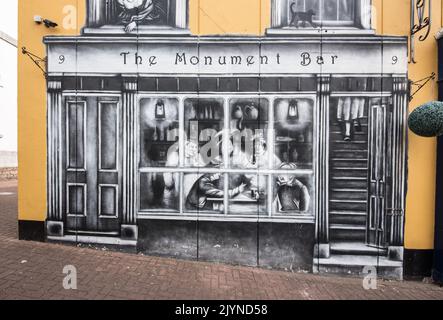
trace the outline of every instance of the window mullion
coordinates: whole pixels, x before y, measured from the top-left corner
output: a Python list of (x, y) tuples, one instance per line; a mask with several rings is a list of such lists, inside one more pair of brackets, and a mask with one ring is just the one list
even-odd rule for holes
[[(229, 148), (228, 148), (230, 140), (230, 135), (229, 137), (230, 129), (229, 130), (230, 121), (229, 100), (225, 96), (224, 101), (224, 131), (222, 136), (223, 142), (222, 140), (223, 160), (223, 168), (220, 169), (226, 169), (230, 167), (229, 158), (229, 153), (228, 155)], [(227, 215), (229, 208), (229, 176), (228, 172), (223, 174), (224, 184), (223, 182), (224, 190), (224, 196), (223, 200), (224, 206), (224, 214)]]
[[(268, 144), (267, 142), (268, 152), (268, 160), (269, 166), (267, 169), (273, 170), (275, 165), (272, 161), (274, 159), (273, 156), (275, 153), (275, 147), (274, 142), (275, 144), (274, 115), (274, 109), (275, 97), (269, 100), (268, 113), (268, 132), (267, 136)], [(266, 201), (268, 202), (268, 215), (271, 216), (272, 214), (272, 203), (273, 199), (272, 186), (272, 173), (266, 176), (268, 179), (267, 184), (267, 188), (268, 196)]]
[(184, 167), (185, 163), (184, 158), (185, 150), (185, 133), (184, 112), (184, 99), (180, 97), (179, 102), (179, 142), (178, 140), (179, 146), (179, 167)]
[(323, 6), (324, 8), (323, 1), (325, 0), (319, 0), (318, 5), (319, 19), (322, 25), (323, 25)]
[(228, 215), (229, 207), (229, 175), (228, 173), (224, 173), (223, 175), (224, 183), (223, 182), (224, 190), (224, 197), (223, 201), (224, 205), (224, 215)]
[(337, 13), (336, 15), (337, 21), (340, 21), (340, 0), (336, 0), (337, 6)]
[(179, 189), (178, 187), (179, 193), (179, 212), (182, 216), (184, 213), (184, 174), (185, 173), (181, 172), (179, 174)]

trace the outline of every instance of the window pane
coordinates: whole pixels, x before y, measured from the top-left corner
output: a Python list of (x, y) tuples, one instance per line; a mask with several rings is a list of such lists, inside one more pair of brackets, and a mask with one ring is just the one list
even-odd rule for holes
[(273, 166), (269, 162), (273, 160), (273, 155), (269, 155), (267, 146), (268, 112), (269, 103), (266, 99), (250, 98), (230, 99), (230, 129), (231, 141), (229, 153), (230, 160), (229, 162), (232, 168), (252, 169), (257, 168), (269, 168)]
[(303, 12), (304, 10), (305, 12), (305, 4), (306, 0), (292, 0), (294, 1), (289, 1), (289, 8), (291, 13), (291, 9), (294, 10)]
[(262, 175), (242, 173), (236, 174), (231, 173), (229, 176), (229, 214), (238, 215), (267, 215), (267, 194), (268, 176)]
[(184, 186), (183, 190), (184, 194), (184, 207), (186, 212), (195, 212), (201, 214), (207, 213), (212, 214), (224, 214), (224, 194), (225, 196), (224, 185), (225, 175), (218, 173), (192, 173), (184, 175)]
[(355, 0), (339, 0), (339, 20), (342, 21), (353, 21), (354, 19), (354, 6)]
[(308, 169), (312, 168), (313, 156), (313, 116), (314, 100), (303, 98), (281, 98), (275, 100), (274, 107), (274, 117), (275, 139), (274, 144), (275, 152), (273, 164), (276, 169), (286, 165), (294, 169)]
[[(303, 214), (312, 214), (313, 210), (312, 209), (312, 176), (304, 177), (289, 173), (282, 173), (273, 177), (273, 215), (280, 215)], [(290, 170), (289, 166), (285, 169)]]
[(322, 13), (321, 17), (323, 21), (334, 21), (338, 20), (338, 1), (341, 1), (339, 0), (323, 0)]
[[(288, 25), (299, 28), (307, 28), (316, 27), (320, 21), (327, 26), (329, 21), (332, 25), (337, 25), (337, 22), (341, 22), (346, 25), (348, 25), (355, 20), (355, 0), (292, 0), (288, 2), (287, 13)], [(314, 25), (310, 24), (311, 15), (313, 21), (315, 21)]]
[(179, 199), (180, 173), (140, 173), (140, 210), (145, 211), (154, 211), (158, 212), (169, 211), (179, 211)]
[(151, 1), (141, 0), (114, 0), (116, 10), (115, 11), (116, 23), (128, 24), (134, 21), (141, 25), (164, 25), (168, 23), (169, 11), (169, 4), (170, 0), (155, 0)]
[(224, 118), (223, 99), (217, 99), (212, 98), (208, 99), (189, 99), (185, 100), (184, 107), (185, 134), (187, 138), (185, 145), (185, 167), (216, 167), (222, 165), (222, 136), (224, 125)]
[(178, 138), (179, 134), (178, 109), (178, 100), (170, 98), (145, 98), (140, 100), (140, 167), (175, 167), (179, 165), (179, 149)]
[(307, 12), (310, 10), (312, 10), (314, 14), (313, 19), (314, 20), (320, 20), (320, 16), (321, 12), (320, 7), (320, 0), (305, 0), (306, 5), (305, 6), (305, 11)]

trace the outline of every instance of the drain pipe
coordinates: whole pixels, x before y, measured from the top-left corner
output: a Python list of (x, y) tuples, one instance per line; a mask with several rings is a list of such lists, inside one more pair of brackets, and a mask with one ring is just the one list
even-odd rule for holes
[[(443, 136), (437, 136), (437, 153), (436, 166), (435, 213), (435, 223), (434, 246), (434, 254), (432, 274), (433, 281), (441, 285), (443, 284)], [(438, 100), (443, 102), (443, 29), (437, 34), (438, 50)]]

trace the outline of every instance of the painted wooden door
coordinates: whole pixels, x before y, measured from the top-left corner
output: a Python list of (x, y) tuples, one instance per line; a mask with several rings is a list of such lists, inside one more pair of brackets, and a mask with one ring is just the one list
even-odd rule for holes
[(387, 167), (388, 141), (387, 133), (388, 131), (388, 107), (386, 102), (372, 104), (369, 110), (370, 120), (369, 143), (369, 186), (368, 207), (367, 230), (367, 234), (366, 238), (368, 245), (378, 247), (384, 247), (385, 243), (385, 228), (386, 206)]
[(122, 142), (121, 107), (118, 99), (90, 97), (77, 97), (66, 99), (64, 114), (65, 126), (65, 172), (64, 209), (68, 233), (87, 234), (99, 234), (118, 235), (121, 216), (121, 192), (122, 188), (121, 169), (121, 148)]

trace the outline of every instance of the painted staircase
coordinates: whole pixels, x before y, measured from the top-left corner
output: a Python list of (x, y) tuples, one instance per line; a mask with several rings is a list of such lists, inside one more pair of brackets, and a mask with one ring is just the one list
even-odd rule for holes
[(402, 262), (392, 261), (387, 258), (387, 250), (366, 246), (367, 199), (368, 195), (368, 118), (361, 119), (361, 125), (360, 130), (354, 132), (351, 141), (344, 141), (341, 125), (331, 116), (330, 125), (329, 188), (329, 222), (330, 258), (321, 258), (314, 262), (314, 272), (348, 274), (361, 275), (365, 266), (378, 266), (377, 270), (379, 277), (401, 279), (402, 275)]
[(366, 231), (368, 177), (368, 130), (367, 119), (361, 119), (361, 131), (354, 132), (351, 141), (344, 141), (342, 131), (340, 125), (332, 118), (330, 126), (330, 147), (329, 174), (330, 178), (329, 183), (329, 211), (330, 241), (351, 242), (365, 243)]

